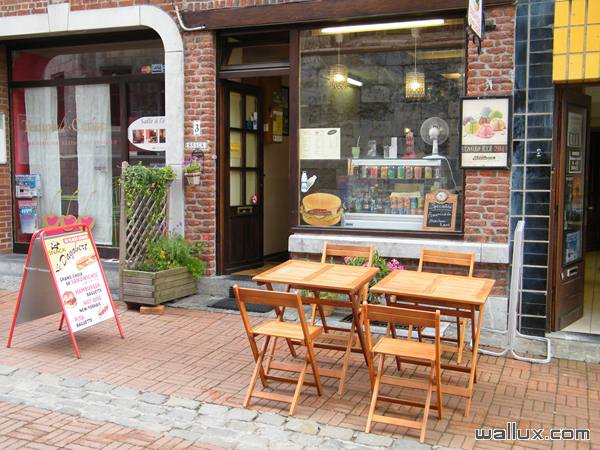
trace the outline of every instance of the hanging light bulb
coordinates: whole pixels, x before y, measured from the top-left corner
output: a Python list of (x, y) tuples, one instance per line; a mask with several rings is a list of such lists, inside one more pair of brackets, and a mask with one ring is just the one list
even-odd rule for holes
[(331, 65), (329, 72), (329, 82), (332, 88), (336, 90), (341, 90), (345, 89), (348, 85), (348, 71), (347, 67), (340, 63), (340, 58), (341, 44), (343, 37), (342, 35), (336, 35), (336, 41), (338, 44), (338, 53), (337, 64)]
[(419, 35), (419, 30), (414, 28), (411, 32), (414, 39), (415, 46), (414, 57), (414, 70), (406, 73), (405, 78), (405, 98), (416, 99), (424, 97), (425, 93), (425, 73), (417, 71), (417, 39)]

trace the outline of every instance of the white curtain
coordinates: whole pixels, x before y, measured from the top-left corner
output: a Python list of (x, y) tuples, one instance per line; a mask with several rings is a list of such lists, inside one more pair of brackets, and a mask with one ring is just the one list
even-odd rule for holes
[(35, 174), (40, 174), (42, 187), (41, 208), (41, 215), (61, 215), (61, 185), (60, 162), (60, 151), (57, 120), (57, 91), (55, 87), (43, 87), (41, 88), (25, 88), (25, 102), (30, 173)]
[(76, 86), (77, 140), (78, 172), (78, 206), (79, 216), (92, 216), (95, 221), (93, 232), (95, 240), (98, 244), (112, 244), (113, 224), (112, 155), (110, 103), (110, 88), (108, 84), (90, 85)]

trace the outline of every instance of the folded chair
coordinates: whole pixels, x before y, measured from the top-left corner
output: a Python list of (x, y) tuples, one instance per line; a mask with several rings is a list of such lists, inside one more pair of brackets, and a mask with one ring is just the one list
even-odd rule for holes
[[(475, 255), (471, 253), (449, 252), (427, 249), (422, 248), (418, 268), (419, 272), (423, 271), (424, 264), (439, 264), (464, 267), (468, 269), (468, 276), (473, 277)], [(457, 337), (448, 337), (442, 336), (440, 340), (450, 343), (443, 346), (443, 351), (457, 353), (457, 364), (461, 363), (465, 344), (464, 339), (467, 323), (467, 319), (461, 314), (459, 309), (440, 309), (442, 315), (455, 317), (457, 332)], [(419, 340), (420, 341), (424, 338), (433, 339), (433, 335), (428, 335), (423, 333), (421, 328), (417, 328)], [(434, 311), (435, 309), (431, 307), (420, 306), (415, 303), (414, 308), (425, 310)], [(412, 336), (412, 327), (409, 326), (408, 337)]]
[[(434, 312), (379, 305), (371, 305), (364, 302), (362, 308), (366, 332), (366, 341), (368, 349), (369, 366), (372, 388), (372, 397), (366, 427), (366, 432), (370, 432), (373, 422), (378, 422), (393, 425), (420, 429), (420, 443), (424, 441), (428, 417), (430, 408), (438, 410), (438, 418), (442, 419), (443, 411), (441, 380), (441, 373), (440, 314), (439, 310)], [(412, 380), (384, 375), (386, 356), (398, 358), (404, 362), (425, 363), (430, 366), (430, 374), (428, 380)], [(378, 401), (383, 401), (424, 408), (422, 420), (417, 421), (375, 414)], [(389, 330), (395, 328), (396, 324), (411, 325), (418, 327), (430, 327), (435, 329), (435, 343), (428, 343), (389, 337)], [(392, 397), (379, 395), (381, 384), (427, 391), (424, 403)], [(370, 329), (370, 321), (380, 321), (388, 324), (388, 332), (373, 345)], [(437, 396), (437, 404), (432, 406), (431, 401), (432, 393), (435, 388)], [(376, 373), (373, 360), (379, 355)]]
[[(322, 333), (322, 328), (307, 324), (300, 296), (296, 293), (292, 293), (239, 288), (236, 284), (233, 289), (253, 355), (256, 363), (243, 405), (248, 408), (252, 397), (257, 397), (269, 400), (280, 401), (291, 403), (289, 414), (293, 416), (303, 385), (307, 384), (316, 386), (318, 394), (322, 396), (322, 387), (319, 372), (314, 354), (313, 343), (314, 339)], [(263, 362), (272, 339), (275, 348), (277, 337), (295, 341), (306, 347), (306, 353), (304, 363), (297, 379), (280, 376), (276, 376), (266, 373), (263, 367)], [(253, 327), (248, 318), (246, 307), (246, 303), (268, 305), (273, 306), (277, 314), (277, 320), (271, 320), (265, 321)], [(255, 391), (256, 383), (260, 377), (263, 387), (267, 387), (269, 380), (280, 382), (296, 383), (294, 395), (288, 396), (271, 392)], [(297, 310), (298, 318), (298, 323), (285, 322), (283, 316), (283, 308), (292, 308)], [(308, 370), (309, 365), (315, 382), (304, 382)], [(264, 336), (264, 343), (260, 351), (256, 340), (257, 336)]]
[[(328, 325), (322, 307), (312, 304), (311, 324), (315, 326), (316, 320), (316, 314), (318, 310), (324, 333), (321, 338), (343, 341), (347, 344), (342, 367), (340, 374), (340, 380), (338, 392), (342, 396), (344, 389), (346, 375), (349, 363), (349, 358), (354, 344), (355, 330), (358, 325), (353, 319), (350, 330), (338, 327), (333, 327)], [(347, 257), (364, 259), (366, 266), (372, 267), (374, 250), (372, 245), (364, 246), (326, 243), (324, 245), (321, 258), (321, 263), (336, 262), (335, 258), (343, 258)], [(359, 301), (361, 302), (367, 298), (369, 285), (367, 283), (360, 292)], [(337, 335), (328, 333), (330, 331), (335, 331), (349, 333), (348, 336)]]

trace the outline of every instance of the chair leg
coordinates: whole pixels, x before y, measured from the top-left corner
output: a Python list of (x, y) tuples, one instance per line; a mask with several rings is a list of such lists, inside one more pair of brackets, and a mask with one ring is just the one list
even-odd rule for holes
[(435, 363), (436, 381), (436, 388), (437, 404), (438, 418), (441, 419), (443, 418), (443, 405), (441, 375), (441, 362), (438, 358)]
[(348, 341), (343, 359), (343, 362), (339, 384), (338, 393), (340, 396), (343, 395), (348, 366), (351, 353), (354, 344), (355, 322), (353, 318), (351, 325), (350, 332), (348, 337)]
[(313, 304), (311, 308), (311, 318), (310, 322), (312, 326), (315, 326), (316, 322), (316, 317), (317, 305), (315, 304)]
[(296, 407), (301, 391), (309, 363), (310, 358), (307, 352), (304, 364), (299, 376), (294, 394), (292, 400), (289, 412), (289, 415), (292, 416), (294, 415)]
[(381, 382), (381, 378), (383, 373), (384, 361), (385, 355), (381, 353), (380, 357), (377, 374), (375, 382), (373, 389), (372, 397), (370, 406), (368, 416), (365, 432), (369, 433), (371, 430), (372, 423), (375, 410), (378, 398), (378, 395)]
[(264, 374), (262, 366), (262, 363), (270, 341), (270, 336), (265, 336), (265, 343), (261, 352), (259, 353), (253, 373), (243, 405), (246, 409), (249, 406), (253, 391), (254, 391), (257, 379), (260, 373), (262, 379), (264, 378)]
[(318, 367), (314, 353), (314, 349), (312, 343), (305, 343), (307, 354), (312, 370), (314, 380), (316, 384), (317, 391), (319, 396), (323, 395), (323, 390), (321, 382), (320, 375)]
[(420, 437), (420, 443), (424, 442), (430, 406), (433, 387), (434, 365), (433, 367), (433, 363), (431, 366), (430, 381), (424, 408), (423, 417), (421, 428)]
[(413, 326), (414, 325), (409, 325), (407, 335), (407, 340), (412, 340)]
[[(459, 331), (457, 335), (459, 340), (458, 343), (458, 350), (457, 364), (461, 364), (462, 360), (465, 343), (464, 341), (467, 323), (467, 321), (464, 317), (460, 322), (462, 322), (460, 326), (458, 331)], [(457, 319), (457, 323), (459, 323), (458, 321)]]

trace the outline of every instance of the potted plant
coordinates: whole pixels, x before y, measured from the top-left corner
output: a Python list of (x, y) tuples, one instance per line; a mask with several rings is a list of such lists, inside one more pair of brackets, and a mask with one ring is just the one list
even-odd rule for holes
[[(369, 289), (380, 281), (391, 272), (395, 270), (403, 270), (404, 268), (397, 259), (387, 260), (379, 255), (378, 252), (374, 252), (372, 266), (378, 268), (379, 270), (375, 276), (370, 282)], [(356, 257), (345, 257), (344, 260), (345, 264), (355, 266), (361, 266), (366, 265), (366, 261), (364, 258)], [(369, 291), (367, 299), (368, 302), (376, 304), (380, 303), (378, 297)]]
[(201, 181), (201, 174), (202, 168), (200, 164), (196, 161), (192, 160), (185, 165), (184, 169), (184, 173), (186, 180), (189, 185), (199, 185)]
[(200, 259), (203, 245), (201, 242), (195, 243), (190, 243), (181, 235), (175, 233), (171, 234), (165, 234), (156, 240), (148, 243), (145, 258), (138, 264), (132, 268), (123, 270), (123, 289), (124, 295), (123, 302), (150, 305), (156, 305), (197, 293), (198, 288), (197, 281), (205, 272), (205, 261)]

